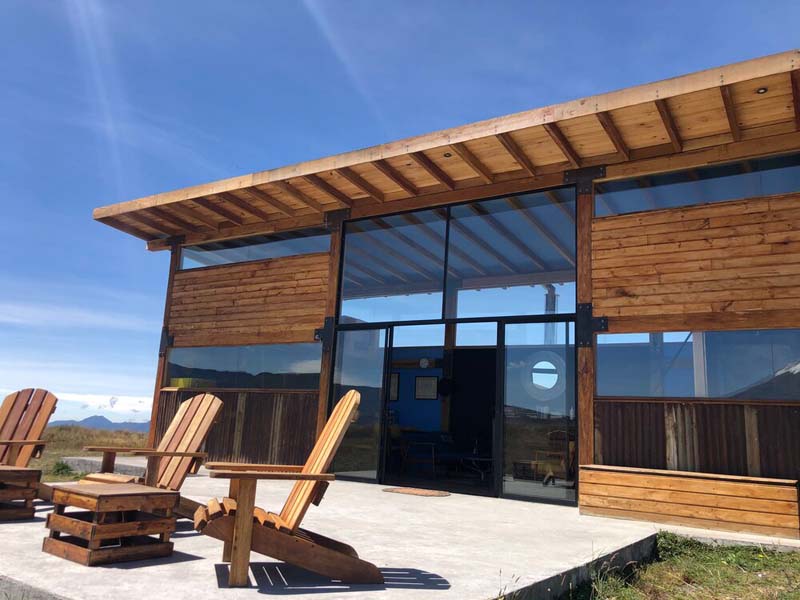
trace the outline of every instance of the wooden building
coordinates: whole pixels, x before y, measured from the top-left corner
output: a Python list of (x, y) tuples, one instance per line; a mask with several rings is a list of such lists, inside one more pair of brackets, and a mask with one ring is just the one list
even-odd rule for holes
[(453, 489), (515, 498), (576, 503), (586, 512), (797, 537), (800, 464), (800, 51), (793, 51), (337, 155), (98, 208), (93, 218), (172, 254), (150, 437), (158, 438), (180, 400), (200, 390), (215, 392), (226, 404), (207, 449), (217, 459), (300, 463), (333, 399), (352, 386), (362, 390), (362, 407), (335, 463), (339, 474), (367, 480)]

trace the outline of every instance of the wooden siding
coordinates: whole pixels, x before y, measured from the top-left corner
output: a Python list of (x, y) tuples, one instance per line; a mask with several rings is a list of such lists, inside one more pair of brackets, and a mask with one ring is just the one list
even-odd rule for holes
[(664, 330), (659, 324), (666, 315), (686, 316), (729, 315), (767, 311), (792, 311), (795, 327), (800, 325), (800, 194), (790, 194), (599, 218), (592, 222), (592, 281), (594, 313), (610, 317), (610, 331), (618, 321), (622, 329), (631, 330), (624, 321), (636, 320), (643, 331)]
[(579, 505), (582, 514), (617, 517), (696, 527), (756, 533), (793, 538), (800, 538), (800, 523), (798, 519), (798, 481), (794, 480), (735, 477), (702, 473), (684, 473), (672, 471), (586, 465), (580, 467)]
[[(206, 441), (206, 450), (211, 461), (239, 462), (277, 464), (304, 464), (315, 440), (319, 395), (317, 390), (290, 391), (284, 390), (207, 390), (223, 400), (223, 408)], [(160, 440), (181, 402), (202, 391), (166, 388), (161, 391), (155, 425), (156, 443)]]
[(324, 321), (329, 277), (328, 252), (182, 271), (175, 274), (169, 311), (168, 330), (174, 338), (174, 346), (203, 346), (271, 343), (309, 342), (314, 340), (314, 330), (322, 326)]

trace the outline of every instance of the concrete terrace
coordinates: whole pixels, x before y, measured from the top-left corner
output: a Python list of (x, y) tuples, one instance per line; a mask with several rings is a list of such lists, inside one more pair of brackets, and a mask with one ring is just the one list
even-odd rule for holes
[[(648, 549), (658, 525), (578, 515), (577, 508), (454, 494), (448, 497), (423, 497), (386, 493), (381, 485), (337, 481), (330, 488), (321, 507), (312, 507), (304, 522), (304, 527), (349, 543), (384, 572), (385, 586), (346, 586), (253, 553), (250, 588), (226, 588), (227, 565), (220, 562), (222, 543), (194, 532), (189, 521), (181, 521), (174, 537), (175, 552), (171, 559), (125, 563), (89, 568), (40, 552), (49, 505), (40, 503), (36, 521), (0, 523), (3, 535), (0, 588), (9, 597), (106, 600), (113, 591), (114, 600), (136, 600), (168, 594), (171, 599), (254, 598), (259, 594), (304, 598), (460, 599), (490, 599), (500, 594), (528, 588), (539, 598), (549, 588), (555, 591), (579, 573), (560, 576), (603, 556), (620, 553), (620, 557), (637, 559)], [(226, 481), (197, 476), (188, 478), (183, 487), (185, 495), (199, 501), (226, 495)], [(291, 482), (260, 482), (256, 504), (277, 511), (288, 494)], [(719, 534), (698, 530), (683, 530), (702, 537), (799, 546), (794, 542), (751, 535)]]

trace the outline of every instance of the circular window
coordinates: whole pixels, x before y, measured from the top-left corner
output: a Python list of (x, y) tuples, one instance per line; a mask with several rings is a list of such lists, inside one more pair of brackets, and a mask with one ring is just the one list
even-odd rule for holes
[(558, 382), (559, 376), (558, 370), (554, 364), (547, 360), (542, 360), (535, 363), (531, 370), (531, 383), (536, 387), (543, 390), (549, 390), (554, 388)]

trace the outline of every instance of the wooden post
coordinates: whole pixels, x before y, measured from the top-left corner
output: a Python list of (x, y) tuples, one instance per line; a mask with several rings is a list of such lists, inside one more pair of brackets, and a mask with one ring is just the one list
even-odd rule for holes
[(758, 414), (756, 406), (743, 406), (744, 418), (748, 475), (757, 477), (761, 475), (760, 442), (759, 437)]
[[(332, 319), (335, 323), (338, 308), (337, 303), (339, 287), (341, 258), (343, 239), (343, 228), (340, 221), (330, 223), (331, 235), (329, 257), (329, 272), (328, 289), (325, 314), (327, 319)], [(328, 417), (328, 402), (330, 394), (331, 373), (335, 367), (335, 358), (333, 350), (334, 342), (332, 336), (336, 333), (331, 329), (328, 333), (332, 337), (323, 343), (323, 350), (321, 360), (317, 425), (317, 437), (321, 434)]]
[[(579, 465), (591, 464), (594, 462), (594, 403), (595, 381), (595, 357), (594, 346), (590, 347), (578, 347), (577, 352), (577, 375), (578, 379), (577, 394)], [(594, 194), (577, 194), (576, 215), (576, 240), (577, 276), (576, 289), (577, 303), (592, 303), (591, 260), (591, 229), (594, 212)]]
[[(158, 360), (153, 401), (151, 412), (150, 425), (148, 437), (148, 446), (152, 448), (156, 445), (156, 429), (161, 387), (162, 389), (166, 372), (167, 348), (160, 348)], [(163, 318), (163, 332), (168, 332), (174, 277), (180, 265), (181, 251), (181, 246), (177, 243), (173, 243), (171, 247), (170, 261), (165, 299), (165, 304)]]
[[(228, 497), (238, 501), (239, 480), (235, 479), (231, 479), (229, 485), (229, 490)], [(225, 541), (223, 545), (222, 562), (230, 562), (231, 558), (232, 545), (232, 541)]]
[(230, 587), (246, 587), (249, 583), (249, 563), (252, 540), (253, 516), (257, 479), (241, 479), (239, 483), (236, 514), (234, 522), (230, 569), (229, 582)]

